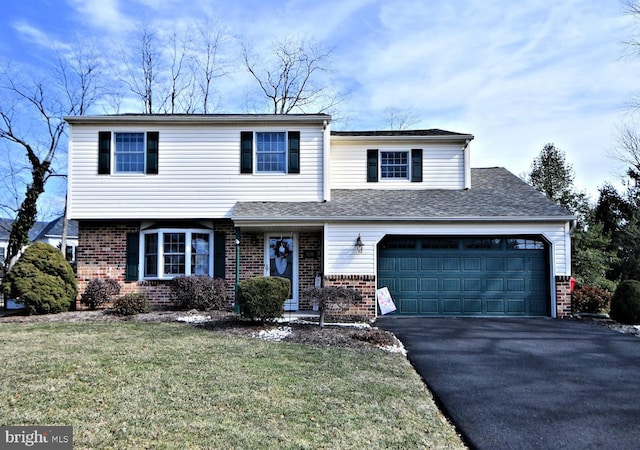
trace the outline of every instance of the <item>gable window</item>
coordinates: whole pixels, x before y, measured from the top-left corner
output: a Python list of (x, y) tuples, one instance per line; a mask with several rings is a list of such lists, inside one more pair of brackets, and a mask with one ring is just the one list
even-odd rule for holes
[(382, 179), (408, 179), (409, 171), (409, 159), (408, 152), (402, 151), (382, 151), (380, 155), (381, 162), (380, 166)]
[(206, 275), (213, 276), (212, 270), (213, 262), (213, 232), (206, 230), (157, 229), (147, 231), (143, 231), (142, 247), (144, 266), (143, 270), (144, 278), (153, 278), (168, 279), (182, 275)]
[(282, 174), (286, 173), (293, 174), (300, 173), (300, 131), (276, 132), (262, 132), (242, 131), (241, 136), (240, 173), (245, 174), (261, 173)]

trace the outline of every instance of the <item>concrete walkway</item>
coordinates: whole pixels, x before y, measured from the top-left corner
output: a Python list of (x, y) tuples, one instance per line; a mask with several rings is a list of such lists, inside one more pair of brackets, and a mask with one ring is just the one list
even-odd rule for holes
[(377, 326), (395, 333), (406, 347), (410, 361), (423, 378), (441, 406), (473, 449), (640, 449), (640, 338), (621, 334), (594, 323), (569, 320), (514, 318), (487, 319), (483, 318), (429, 318), (383, 317), (376, 322)]

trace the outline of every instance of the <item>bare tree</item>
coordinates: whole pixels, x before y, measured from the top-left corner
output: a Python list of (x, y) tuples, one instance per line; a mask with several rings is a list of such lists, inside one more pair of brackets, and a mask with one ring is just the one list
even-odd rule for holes
[(247, 46), (243, 44), (243, 54), (244, 64), (247, 70), (257, 83), (261, 94), (265, 96), (270, 110), (275, 114), (288, 114), (296, 111), (301, 112), (325, 112), (336, 105), (340, 98), (325, 79), (330, 72), (330, 61), (331, 51), (314, 42), (308, 42), (303, 39), (299, 40), (292, 39), (275, 41), (272, 46), (272, 52), (268, 60), (262, 60), (251, 53)]
[(200, 91), (202, 107), (202, 111), (205, 115), (211, 112), (215, 109), (211, 102), (211, 98), (213, 91), (213, 81), (226, 75), (224, 68), (220, 63), (218, 52), (223, 39), (221, 31), (215, 31), (213, 26), (205, 22), (199, 29), (198, 38), (193, 58), (195, 76)]
[(415, 125), (418, 121), (414, 110), (406, 109), (402, 109), (394, 107), (388, 107), (384, 109), (383, 114), (386, 119), (386, 123), (390, 130), (405, 130)]
[(28, 244), (28, 233), (35, 223), (38, 211), (38, 199), (45, 189), (45, 185), (50, 178), (64, 175), (57, 170), (55, 157), (60, 151), (64, 151), (62, 143), (66, 126), (64, 116), (72, 114), (84, 114), (100, 97), (96, 89), (99, 70), (97, 59), (86, 58), (77, 53), (66, 58), (58, 57), (58, 64), (51, 77), (41, 81), (22, 82), (25, 75), (21, 72), (12, 72), (5, 68), (0, 74), (0, 87), (3, 97), (0, 103), (0, 139), (6, 141), (8, 149), (21, 149), (27, 160), (30, 174), (24, 196), (17, 211), (16, 217), (11, 230), (5, 263), (5, 271), (10, 270), (24, 246)]
[(127, 69), (128, 78), (122, 80), (129, 88), (131, 92), (142, 101), (144, 115), (154, 113), (154, 92), (157, 83), (158, 73), (160, 72), (159, 65), (160, 56), (156, 47), (156, 34), (148, 25), (144, 25), (137, 36), (138, 41), (138, 45), (134, 47), (138, 63), (132, 63), (125, 52), (124, 62)]

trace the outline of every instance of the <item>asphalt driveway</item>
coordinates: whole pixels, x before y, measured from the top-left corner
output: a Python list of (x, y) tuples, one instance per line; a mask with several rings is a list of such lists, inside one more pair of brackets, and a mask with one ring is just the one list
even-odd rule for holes
[(429, 318), (383, 317), (376, 322), (379, 327), (394, 332), (407, 349), (409, 359), (435, 396), (441, 407), (473, 449), (640, 449), (640, 338), (621, 334), (590, 322), (544, 318)]

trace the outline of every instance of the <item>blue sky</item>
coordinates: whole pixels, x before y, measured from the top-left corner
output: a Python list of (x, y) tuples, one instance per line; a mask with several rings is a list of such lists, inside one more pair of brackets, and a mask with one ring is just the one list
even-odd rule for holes
[(349, 93), (334, 129), (380, 129), (386, 127), (385, 107), (411, 111), (416, 121), (411, 128), (439, 128), (476, 135), (472, 147), (473, 167), (503, 166), (518, 175), (529, 170), (533, 159), (548, 141), (563, 149), (576, 174), (576, 186), (594, 196), (605, 181), (616, 181), (624, 168), (606, 154), (616, 147), (617, 127), (634, 120), (628, 101), (640, 91), (640, 56), (632, 57), (623, 42), (634, 35), (633, 19), (624, 13), (624, 3), (616, 1), (582, 0), (494, 0), (398, 0), (380, 1), (358, 0), (259, 0), (195, 0), (187, 2), (171, 0), (28, 0), (7, 2), (0, 17), (0, 60), (33, 65), (51, 58), (52, 50), (72, 46), (76, 36), (96, 38), (105, 45), (121, 46), (143, 20), (160, 29), (208, 17), (226, 35), (223, 50), (230, 74), (220, 85), (220, 112), (245, 112), (246, 101), (240, 96), (252, 82), (239, 66), (240, 42), (250, 42), (257, 48), (276, 37), (303, 36), (314, 38), (333, 48), (334, 86)]

